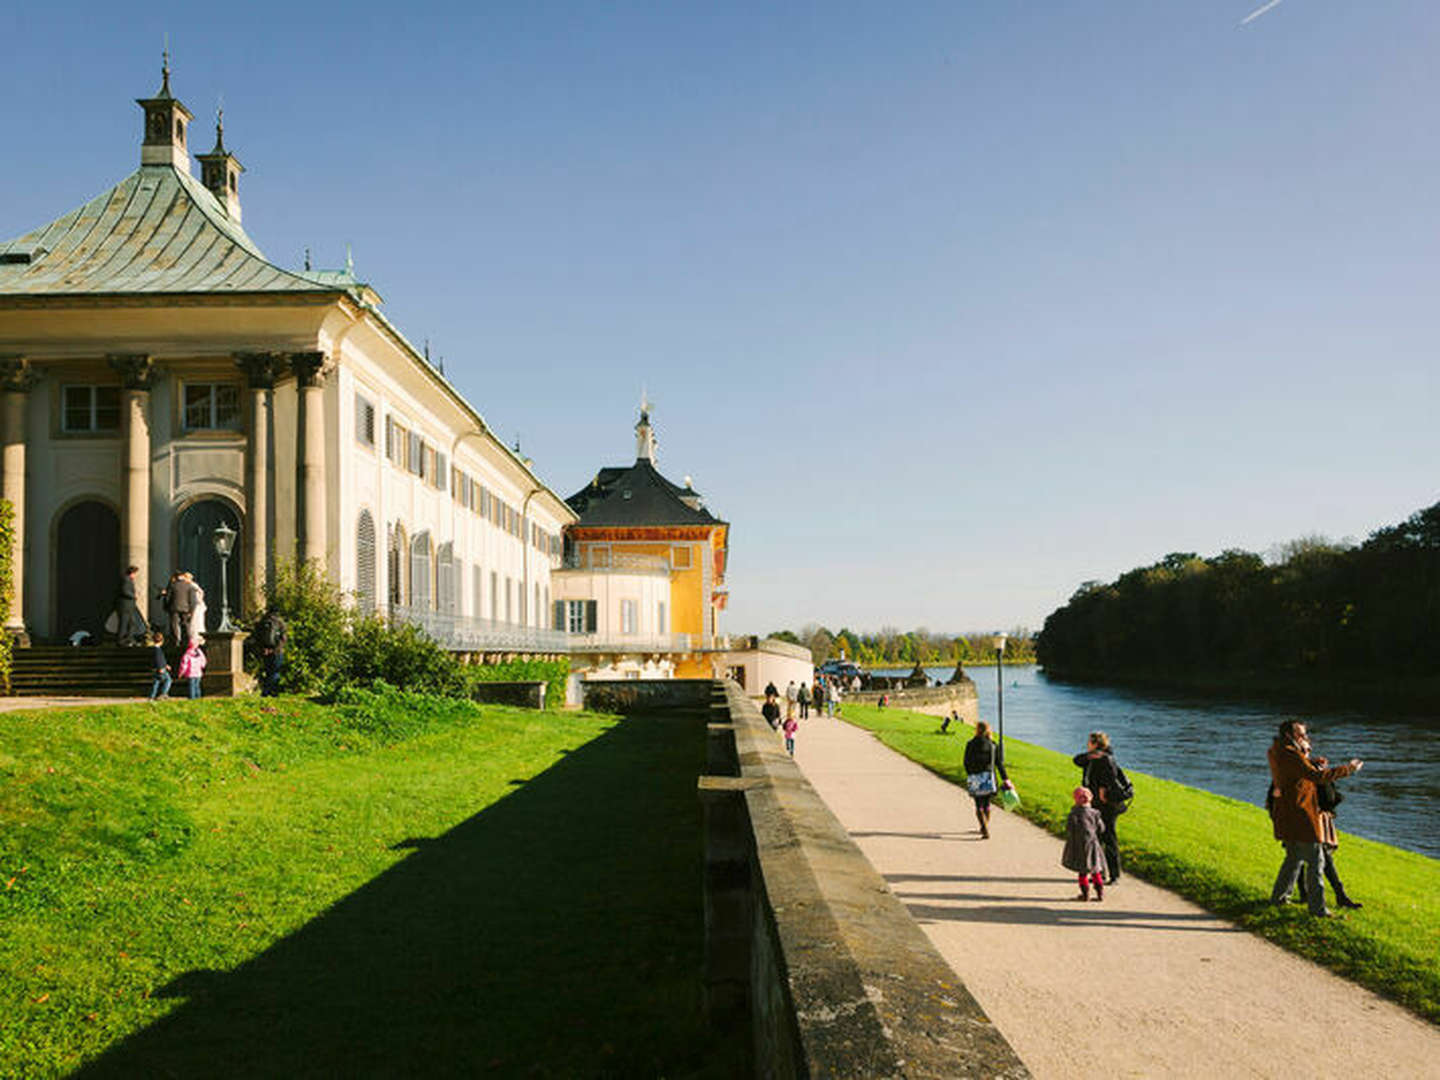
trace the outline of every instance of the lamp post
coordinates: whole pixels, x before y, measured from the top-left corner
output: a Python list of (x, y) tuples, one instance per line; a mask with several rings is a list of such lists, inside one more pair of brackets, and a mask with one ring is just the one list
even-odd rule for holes
[(234, 632), (235, 628), (231, 622), (228, 604), (228, 586), (227, 569), (228, 559), (232, 553), (234, 541), (238, 533), (223, 522), (214, 530), (212, 540), (214, 549), (221, 562), (221, 619), (216, 631), (224, 633)]
[(992, 638), (996, 655), (997, 683), (997, 717), (999, 756), (1002, 761), (1004, 757), (1003, 698), (1003, 655), (1007, 639), (1007, 635), (1003, 633), (998, 633)]

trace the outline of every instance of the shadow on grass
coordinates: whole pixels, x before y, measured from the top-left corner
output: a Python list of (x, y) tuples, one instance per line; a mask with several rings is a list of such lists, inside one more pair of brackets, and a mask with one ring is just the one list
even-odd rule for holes
[(705, 1033), (702, 1018), (701, 838), (696, 780), (704, 764), (704, 721), (646, 716), (619, 723), (491, 806), (436, 838), (410, 837), (397, 845), (414, 853), (266, 951), (230, 972), (192, 971), (172, 981), (159, 995), (186, 998), (174, 1013), (121, 1042), (76, 1074), (82, 1077), (382, 1076), (495, 1075), (556, 1076), (723, 1076), (737, 1071)]

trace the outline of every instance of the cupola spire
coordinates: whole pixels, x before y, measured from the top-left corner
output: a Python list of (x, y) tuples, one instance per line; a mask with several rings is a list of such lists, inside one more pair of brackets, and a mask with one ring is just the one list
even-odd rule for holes
[(642, 389), (642, 396), (639, 419), (635, 427), (637, 439), (637, 461), (644, 460), (654, 465), (656, 461), (657, 439), (649, 416), (651, 404), (648, 399), (648, 395)]
[(186, 140), (189, 124), (193, 117), (189, 110), (177, 99), (173, 97), (170, 86), (168, 40), (162, 55), (162, 85), (154, 98), (136, 99), (146, 114), (141, 156), (141, 165), (169, 165), (189, 174), (190, 163)]
[(223, 138), (223, 106), (217, 106), (216, 133), (216, 144), (209, 153), (197, 155), (201, 168), (203, 184), (214, 196), (222, 209), (231, 220), (237, 223), (241, 222), (241, 209), (238, 191), (238, 176), (244, 170), (238, 159), (225, 148)]

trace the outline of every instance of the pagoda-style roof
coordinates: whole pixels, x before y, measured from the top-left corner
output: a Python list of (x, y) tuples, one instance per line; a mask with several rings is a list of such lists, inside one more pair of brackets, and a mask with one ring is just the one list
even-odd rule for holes
[(608, 467), (601, 470), (590, 484), (565, 500), (579, 517), (575, 527), (709, 526), (726, 524), (705, 509), (701, 496), (690, 487), (680, 487), (661, 475), (650, 460), (641, 457), (630, 467)]
[(362, 287), (350, 273), (329, 271), (295, 272), (273, 265), (201, 182), (170, 164), (147, 164), (81, 207), (21, 237), (0, 244), (0, 295), (47, 296), (85, 294), (323, 293), (356, 292)]

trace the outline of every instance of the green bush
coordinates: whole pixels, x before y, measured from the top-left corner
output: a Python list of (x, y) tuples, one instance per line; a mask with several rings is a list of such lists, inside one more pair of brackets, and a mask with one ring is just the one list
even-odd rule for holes
[(325, 687), (344, 663), (352, 617), (341, 591), (318, 564), (278, 560), (275, 574), (266, 583), (265, 595), (266, 607), (279, 613), (286, 622), (288, 636), (280, 687), (287, 692), (311, 694)]
[(478, 682), (535, 680), (547, 682), (547, 706), (558, 709), (564, 702), (569, 661), (516, 660), (497, 665), (462, 665), (457, 658), (418, 627), (405, 623), (393, 623), (378, 615), (360, 615), (346, 603), (344, 595), (318, 565), (281, 561), (265, 592), (266, 605), (286, 619), (288, 638), (280, 685), (286, 693), (317, 694), (325, 700), (341, 700), (349, 688), (389, 686), (403, 692), (455, 698), (469, 697), (470, 686)]
[(466, 696), (467, 683), (463, 668), (453, 655), (415, 626), (401, 623), (392, 624), (377, 616), (354, 618), (338, 662), (325, 679), (323, 690), (326, 697), (335, 697), (346, 687), (383, 683), (409, 691), (453, 697)]

